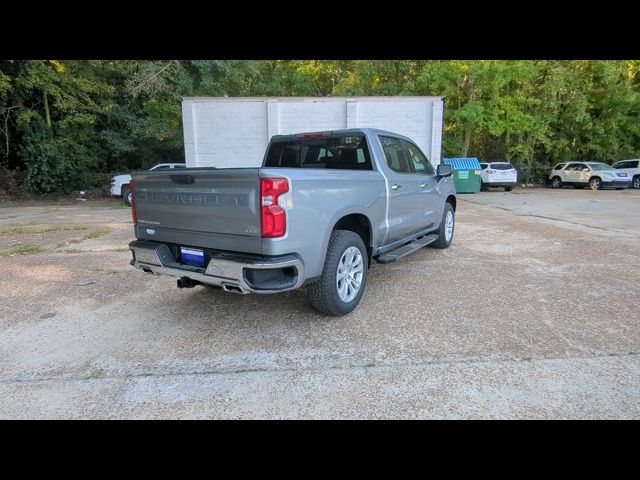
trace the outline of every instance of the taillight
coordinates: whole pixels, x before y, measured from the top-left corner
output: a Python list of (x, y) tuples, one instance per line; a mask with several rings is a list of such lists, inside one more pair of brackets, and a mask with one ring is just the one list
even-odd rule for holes
[(278, 204), (278, 197), (289, 190), (288, 180), (283, 178), (262, 178), (260, 182), (261, 206), (260, 204), (261, 214), (261, 237), (268, 238), (280, 237), (286, 234), (286, 212)]
[(487, 169), (486, 172), (488, 174), (492, 174), (497, 172), (494, 170)]
[(136, 202), (136, 197), (134, 191), (134, 182), (132, 178), (129, 183), (129, 190), (131, 194), (132, 199), (131, 200), (131, 208), (132, 220), (134, 224), (137, 224)]

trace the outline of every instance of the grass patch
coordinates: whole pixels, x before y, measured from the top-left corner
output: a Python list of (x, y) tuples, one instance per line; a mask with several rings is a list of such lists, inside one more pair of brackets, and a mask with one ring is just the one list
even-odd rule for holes
[(105, 234), (109, 232), (108, 231), (103, 229), (93, 229), (83, 236), (84, 237), (69, 240), (68, 243), (71, 244), (77, 244), (82, 242), (86, 240), (96, 239)]
[(69, 231), (75, 231), (86, 230), (87, 227), (77, 226), (62, 225), (60, 226), (22, 226), (4, 227), (0, 228), (0, 235), (14, 235), (37, 234), (50, 232)]
[(124, 209), (128, 209), (132, 208), (124, 204), (119, 204), (121, 205), (113, 206), (110, 208), (114, 210)]
[(17, 254), (26, 254), (39, 253), (45, 251), (41, 247), (33, 245), (24, 244), (18, 245), (6, 247), (0, 247), (0, 256), (5, 256)]
[(89, 371), (85, 377), (85, 379), (95, 379), (104, 378), (107, 374), (107, 372), (101, 369), (97, 369)]

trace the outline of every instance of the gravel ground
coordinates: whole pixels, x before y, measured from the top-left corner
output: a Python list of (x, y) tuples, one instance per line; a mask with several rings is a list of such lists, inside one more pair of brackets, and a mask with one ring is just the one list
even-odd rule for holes
[[(0, 234), (0, 246), (35, 243), (44, 251), (21, 255), (6, 251), (0, 260), (0, 418), (640, 418), (640, 315), (638, 311), (640, 248), (640, 191), (527, 190), (519, 189), (511, 193), (493, 192), (460, 196), (454, 245), (445, 251), (425, 248), (390, 265), (373, 264), (364, 298), (354, 313), (342, 318), (323, 318), (308, 306), (303, 290), (270, 296), (239, 296), (205, 288), (177, 290), (174, 279), (147, 275), (130, 268), (127, 243), (133, 237), (129, 210), (118, 208), (118, 202), (61, 206), (36, 205), (0, 207), (0, 232), (19, 226), (60, 229), (44, 233)], [(81, 225), (86, 230), (61, 230), (66, 226)]]

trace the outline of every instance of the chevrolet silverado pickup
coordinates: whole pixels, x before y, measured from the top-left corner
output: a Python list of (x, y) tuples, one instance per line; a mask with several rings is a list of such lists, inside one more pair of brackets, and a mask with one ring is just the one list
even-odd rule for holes
[(306, 287), (311, 305), (322, 314), (345, 315), (357, 306), (364, 291), (371, 262), (390, 263), (425, 246), (448, 248), (453, 240), (456, 200), (450, 165), (440, 165), (435, 169), (418, 146), (408, 138), (387, 131), (363, 128), (335, 131), (273, 136), (267, 148), (262, 166), (254, 168), (189, 168), (181, 170), (132, 173), (130, 189), (133, 194), (132, 214), (136, 240), (129, 244), (133, 257), (130, 264), (146, 273), (176, 277), (179, 288), (206, 285), (221, 288), (227, 292), (268, 294)]

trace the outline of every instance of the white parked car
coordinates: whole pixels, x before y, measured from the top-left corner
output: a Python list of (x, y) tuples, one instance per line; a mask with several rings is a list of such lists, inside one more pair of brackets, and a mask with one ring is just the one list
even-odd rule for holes
[[(113, 196), (122, 197), (126, 205), (131, 206), (131, 193), (129, 190), (129, 183), (131, 179), (131, 175), (127, 174), (122, 174), (112, 177), (110, 190), (110, 194)], [(161, 163), (150, 168), (149, 171), (182, 168), (186, 168), (186, 163)]]
[(587, 186), (593, 190), (597, 190), (608, 187), (620, 189), (629, 188), (631, 181), (631, 177), (628, 173), (619, 171), (607, 164), (599, 162), (569, 162), (557, 164), (549, 175), (549, 179), (553, 188), (559, 188), (565, 185), (570, 185), (576, 188), (583, 188)]
[(505, 192), (511, 191), (513, 187), (517, 185), (518, 178), (518, 172), (509, 162), (492, 162), (490, 163), (481, 163), (481, 190), (486, 191), (490, 187), (504, 187)]
[(640, 189), (640, 160), (636, 159), (627, 160), (619, 161), (613, 164), (612, 167), (620, 172), (627, 173), (631, 180), (631, 184), (632, 188), (636, 189)]

